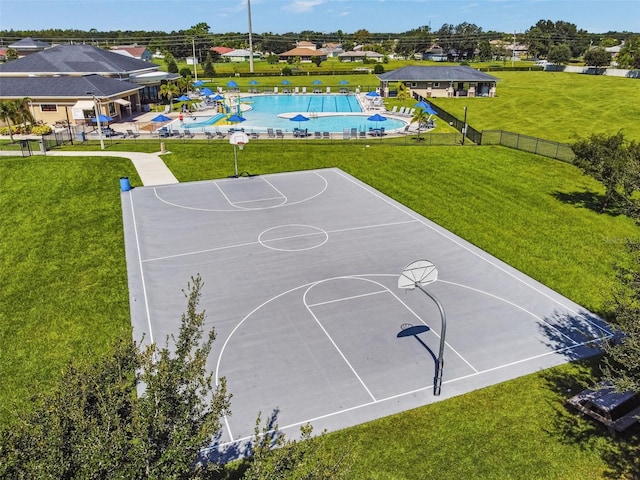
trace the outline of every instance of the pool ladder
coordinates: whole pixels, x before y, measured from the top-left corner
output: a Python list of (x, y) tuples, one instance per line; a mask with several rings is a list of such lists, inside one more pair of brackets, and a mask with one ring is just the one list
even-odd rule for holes
[(318, 118), (318, 113), (314, 110), (310, 110), (308, 113), (310, 118)]

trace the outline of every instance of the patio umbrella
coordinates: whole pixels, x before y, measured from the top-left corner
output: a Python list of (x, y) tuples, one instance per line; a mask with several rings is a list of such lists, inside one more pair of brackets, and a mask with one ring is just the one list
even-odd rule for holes
[(206, 87), (201, 90), (201, 94), (206, 96), (213, 95), (214, 92), (210, 89), (211, 88)]
[(252, 80), (248, 83), (251, 85), (256, 85), (260, 83), (258, 81), (254, 79), (255, 80)]
[(177, 98), (178, 101), (188, 101), (192, 100), (188, 96), (184, 94)]
[(387, 118), (383, 116), (378, 113), (375, 114), (367, 118), (368, 121), (376, 122), (376, 128), (378, 128), (378, 122), (382, 122), (387, 120)]
[(346, 80), (342, 80), (338, 83), (341, 85), (346, 85), (350, 83)]
[(160, 123), (169, 121), (173, 120), (171, 118), (164, 115), (165, 114), (162, 114), (158, 115), (150, 120), (153, 122)]
[(211, 97), (211, 100), (216, 101), (224, 100), (224, 97), (219, 94), (215, 94), (217, 95)]
[(420, 101), (420, 102), (414, 105), (414, 107), (424, 109), (424, 111), (430, 115), (437, 115), (437, 112), (427, 103), (423, 101)]
[(232, 123), (239, 123), (245, 121), (246, 119), (237, 114), (234, 114), (227, 118), (227, 122)]
[(227, 87), (233, 88), (237, 88), (238, 86), (238, 85), (235, 81), (231, 80), (228, 82), (227, 83)]
[(366, 96), (370, 98), (378, 97), (380, 96), (378, 92), (375, 91), (371, 91), (367, 93)]
[(291, 82), (288, 80), (286, 79), (282, 81), (281, 84), (284, 85), (290, 85)]
[(315, 80), (311, 83), (314, 85), (321, 85), (322, 83), (323, 82), (319, 80)]
[(201, 80), (197, 80), (199, 81), (195, 81), (192, 85), (196, 87), (199, 87), (205, 84), (205, 82)]
[(297, 115), (289, 119), (292, 121), (298, 122), (298, 128), (302, 127), (301, 126), (301, 122), (308, 121), (309, 121), (309, 118), (301, 114), (297, 114)]
[[(110, 117), (106, 115), (102, 114), (99, 115), (99, 120), (101, 124), (103, 123), (107, 123), (112, 121), (114, 120)], [(96, 124), (98, 120), (96, 118), (92, 118), (92, 122)]]

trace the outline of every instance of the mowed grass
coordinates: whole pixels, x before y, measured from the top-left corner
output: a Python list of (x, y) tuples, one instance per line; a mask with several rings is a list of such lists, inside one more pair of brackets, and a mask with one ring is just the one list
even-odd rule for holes
[[(603, 189), (571, 165), (500, 147), (405, 147), (355, 144), (308, 146), (300, 142), (257, 142), (250, 142), (238, 155), (239, 170), (260, 174), (337, 166), (592, 310), (606, 314), (606, 302), (614, 285), (614, 263), (624, 262), (623, 239), (638, 236), (637, 227), (626, 217), (596, 213), (594, 207)], [(0, 290), (0, 374), (3, 380), (0, 392), (0, 419), (8, 420), (15, 400), (27, 409), (30, 391), (50, 385), (71, 356), (99, 355), (115, 337), (130, 335), (129, 313), (118, 178), (126, 173), (135, 187), (141, 183), (128, 161), (87, 157), (33, 157), (29, 159), (1, 159), (0, 207), (12, 217), (1, 226), (2, 272), (10, 272), (10, 288)], [(352, 479), (467, 478), (603, 478), (610, 467), (606, 460), (613, 448), (620, 448), (598, 429), (566, 412), (562, 401), (591, 373), (586, 364), (570, 364), (329, 435), (329, 451), (353, 450), (355, 461)], [(225, 177), (233, 172), (233, 149), (225, 142), (170, 142), (165, 161), (181, 182)]]
[(130, 334), (130, 317), (128, 313), (128, 294), (118, 179), (120, 175), (127, 174), (137, 180), (137, 174), (129, 161), (124, 159), (74, 158), (36, 156), (26, 159), (8, 159), (0, 157), (0, 210), (3, 216), (0, 225), (0, 268), (2, 278), (0, 296), (0, 421), (7, 422), (15, 408), (27, 408), (31, 393), (50, 385), (59, 377), (69, 358), (99, 354), (105, 351), (116, 337)]
[(460, 119), (464, 119), (464, 109), (466, 105), (468, 124), (478, 130), (503, 130), (565, 143), (570, 143), (594, 133), (614, 134), (621, 130), (629, 139), (640, 140), (640, 130), (637, 125), (640, 118), (640, 79), (555, 72), (489, 72), (500, 79), (497, 85), (497, 96), (493, 98), (474, 98), (432, 99), (434, 103)]

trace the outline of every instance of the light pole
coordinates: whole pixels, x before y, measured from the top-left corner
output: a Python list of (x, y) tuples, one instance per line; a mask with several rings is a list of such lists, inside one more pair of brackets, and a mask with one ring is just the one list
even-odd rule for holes
[(443, 307), (437, 298), (423, 287), (436, 281), (438, 272), (434, 264), (427, 260), (417, 260), (406, 266), (402, 271), (398, 280), (398, 287), (404, 289), (411, 290), (417, 287), (435, 302), (439, 310), (441, 317), (441, 327), (439, 351), (434, 379), (434, 395), (440, 395), (443, 373), (444, 362), (443, 358), (445, 342), (446, 326), (446, 316)]
[(98, 106), (99, 105), (99, 101), (96, 96), (92, 94), (92, 96), (94, 104), (94, 111), (96, 116), (96, 120), (98, 132), (99, 140), (100, 140), (101, 150), (105, 149), (103, 137), (101, 127), (100, 118), (100, 114)]

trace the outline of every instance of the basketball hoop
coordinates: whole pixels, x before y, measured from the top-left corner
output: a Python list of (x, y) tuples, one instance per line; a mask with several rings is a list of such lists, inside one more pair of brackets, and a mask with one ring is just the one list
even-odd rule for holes
[(238, 168), (236, 147), (243, 151), (244, 144), (248, 143), (249, 139), (248, 135), (243, 131), (236, 131), (230, 135), (229, 139), (229, 143), (234, 146), (234, 157), (235, 175), (236, 179), (239, 176), (238, 172)]

